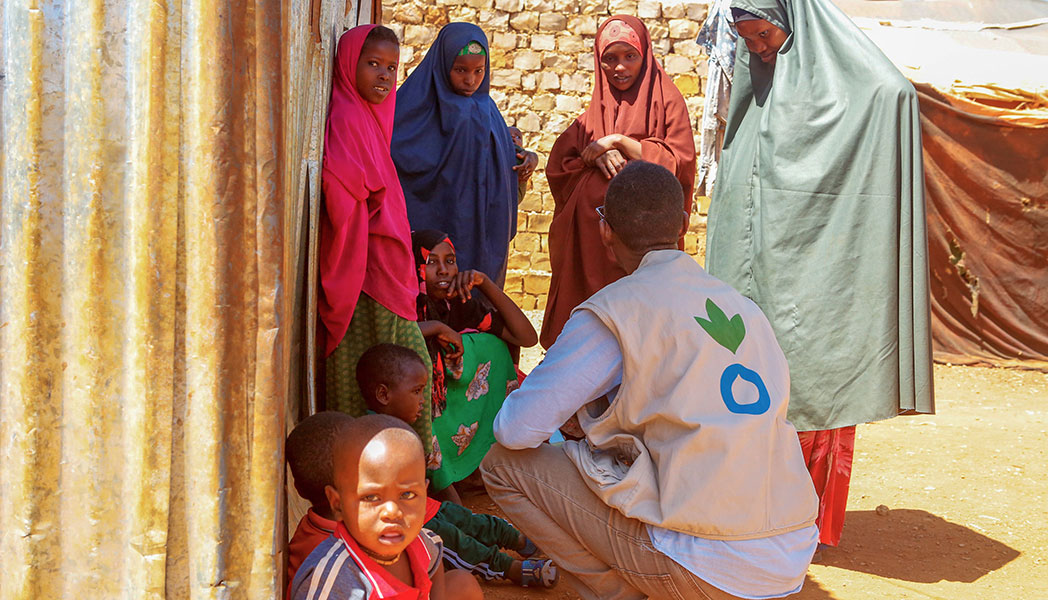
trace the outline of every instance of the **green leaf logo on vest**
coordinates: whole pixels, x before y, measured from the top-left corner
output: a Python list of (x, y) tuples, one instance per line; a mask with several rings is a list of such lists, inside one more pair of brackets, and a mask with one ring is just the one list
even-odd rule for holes
[(706, 306), (708, 319), (704, 319), (698, 316), (694, 317), (701, 327), (716, 341), (734, 354), (745, 337), (745, 327), (741, 315), (736, 314), (729, 320), (723, 311), (712, 299), (707, 299)]
[[(723, 401), (730, 412), (738, 414), (760, 415), (770, 410), (770, 395), (759, 373), (736, 363), (727, 367), (722, 374), (720, 381), (720, 390)], [(729, 320), (723, 310), (711, 299), (706, 300), (707, 318), (694, 317), (701, 327), (718, 343), (735, 354), (745, 337), (745, 327), (741, 315), (736, 314)], [(755, 386), (759, 398), (753, 403), (741, 404), (735, 400), (732, 387), (736, 379), (741, 379)]]

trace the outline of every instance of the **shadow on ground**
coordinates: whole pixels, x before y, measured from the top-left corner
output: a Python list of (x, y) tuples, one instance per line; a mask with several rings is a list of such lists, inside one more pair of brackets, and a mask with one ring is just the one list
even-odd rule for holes
[(837, 596), (832, 595), (829, 591), (824, 588), (809, 575), (806, 578), (801, 591), (794, 595), (788, 596), (789, 600), (837, 600)]
[(944, 581), (971, 583), (1017, 558), (1020, 553), (1014, 549), (973, 530), (922, 510), (894, 509), (883, 515), (873, 511), (848, 511), (843, 536), (839, 547), (824, 550), (821, 564), (838, 568), (867, 573), (881, 577), (920, 583), (933, 583)]

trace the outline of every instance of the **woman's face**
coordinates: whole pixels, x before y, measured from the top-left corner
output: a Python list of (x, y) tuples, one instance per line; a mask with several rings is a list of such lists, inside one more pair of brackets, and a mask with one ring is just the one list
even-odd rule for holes
[(639, 51), (631, 45), (624, 42), (615, 42), (607, 47), (600, 58), (600, 66), (606, 78), (613, 87), (620, 91), (625, 91), (631, 88), (636, 82), (643, 65), (643, 57)]
[(762, 62), (769, 64), (774, 64), (778, 52), (788, 36), (782, 29), (763, 19), (741, 21), (735, 24), (740, 37), (744, 39), (749, 51), (759, 56)]
[(486, 68), (486, 60), (483, 54), (457, 56), (452, 66), (449, 76), (451, 87), (456, 94), (468, 97), (472, 96), (479, 88), (484, 79)]
[(367, 42), (362, 49), (356, 71), (356, 88), (365, 101), (374, 104), (379, 104), (388, 96), (395, 83), (399, 58), (399, 46), (388, 41)]
[(459, 271), (454, 250), (451, 245), (446, 242), (441, 242), (432, 248), (428, 255), (425, 270), (427, 295), (435, 299), (446, 299), (452, 281)]

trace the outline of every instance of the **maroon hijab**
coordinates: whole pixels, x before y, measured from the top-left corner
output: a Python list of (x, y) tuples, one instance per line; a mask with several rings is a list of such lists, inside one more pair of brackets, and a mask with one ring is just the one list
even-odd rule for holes
[[(682, 95), (654, 57), (649, 33), (641, 21), (633, 16), (615, 15), (601, 25), (594, 42), (595, 80), (591, 101), (584, 113), (558, 138), (547, 161), (546, 174), (556, 205), (549, 236), (552, 277), (541, 337), (543, 348), (552, 345), (574, 307), (604, 286), (626, 274), (609, 259), (600, 241), (599, 220), (594, 209), (602, 204), (608, 181), (596, 167), (588, 166), (581, 160), (581, 153), (589, 144), (609, 134), (623, 134), (641, 142), (643, 160), (662, 165), (675, 174), (684, 189), (684, 210), (690, 213), (696, 170), (696, 156), (691, 119)], [(643, 56), (643, 65), (635, 85), (620, 92), (611, 85), (600, 67), (600, 51), (615, 40), (637, 45)]]
[[(595, 40), (595, 83), (590, 104), (579, 119), (583, 124), (582, 129), (588, 137), (585, 144), (612, 133), (623, 134), (636, 139), (655, 138), (665, 139), (667, 135), (667, 105), (672, 102), (683, 102), (683, 97), (671, 79), (655, 59), (648, 30), (636, 16), (616, 15), (604, 22), (598, 30)], [(619, 23), (623, 23), (639, 37), (643, 59), (643, 64), (637, 83), (625, 91), (619, 91), (611, 85), (600, 66), (600, 50), (609, 44), (603, 42), (605, 37), (611, 37), (610, 42), (627, 40), (615, 30), (621, 29)], [(693, 137), (690, 144), (694, 148)]]
[[(643, 157), (665, 166), (675, 174), (682, 185), (689, 212), (694, 185), (696, 159), (693, 133), (684, 99), (672, 80), (655, 59), (648, 30), (638, 18), (626, 15), (615, 15), (604, 22), (599, 28), (594, 42), (595, 80), (590, 104), (584, 112), (561, 137), (551, 153), (546, 172), (554, 196), (566, 197), (580, 181), (581, 171), (597, 171), (583, 164), (580, 157), (582, 150), (590, 143), (612, 133), (619, 133), (641, 141), (649, 140), (662, 145), (673, 154), (674, 161), (670, 163), (662, 156)], [(626, 91), (620, 91), (612, 86), (600, 67), (600, 50), (608, 44), (607, 37), (613, 37), (615, 41), (628, 41), (631, 32), (620, 32), (623, 23), (639, 38), (643, 64), (636, 83)], [(686, 127), (670, 122), (681, 115), (687, 119)], [(571, 135), (573, 140), (562, 139)]]

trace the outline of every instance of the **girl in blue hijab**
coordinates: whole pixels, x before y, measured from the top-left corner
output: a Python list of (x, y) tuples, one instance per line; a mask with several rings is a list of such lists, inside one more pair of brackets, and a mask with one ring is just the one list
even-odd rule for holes
[(531, 152), (516, 150), (505, 121), (495, 103), (489, 96), (490, 64), (487, 37), (477, 25), (451, 22), (442, 29), (424, 59), (398, 90), (392, 145), (392, 155), (406, 198), (409, 221), (413, 229), (437, 229), (447, 232), (455, 242), (460, 260), (485, 273), (490, 273), (500, 287), (504, 280), (509, 244), (516, 232), (518, 180), (527, 180), (537, 163), (537, 156)]

